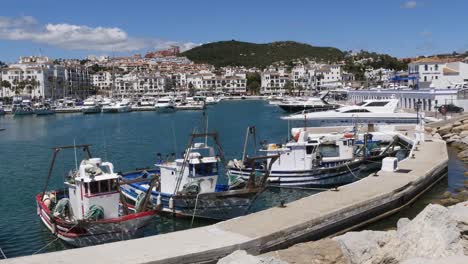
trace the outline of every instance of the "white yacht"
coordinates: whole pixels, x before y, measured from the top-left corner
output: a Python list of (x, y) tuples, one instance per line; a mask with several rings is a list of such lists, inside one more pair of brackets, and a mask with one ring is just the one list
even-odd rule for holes
[(77, 106), (75, 100), (74, 100), (70, 98), (62, 98), (64, 99), (59, 99), (54, 103), (56, 104), (55, 111), (57, 113), (72, 113), (81, 112), (81, 106)]
[(154, 107), (158, 112), (171, 112), (175, 111), (175, 103), (173, 98), (169, 96), (165, 96), (167, 97), (162, 97), (158, 99)]
[(419, 116), (413, 113), (407, 113), (398, 111), (397, 108), (399, 101), (398, 99), (380, 99), (378, 100), (366, 100), (356, 105), (346, 106), (333, 110), (321, 112), (309, 112), (305, 111), (302, 113), (290, 115), (282, 118), (283, 120), (316, 121), (322, 123), (337, 123), (341, 124), (352, 123), (387, 123), (385, 124), (394, 123), (417, 123)]
[(102, 112), (105, 113), (122, 113), (131, 112), (132, 110), (130, 102), (128, 99), (123, 99), (108, 105), (106, 105), (102, 107)]
[(154, 97), (144, 96), (140, 98), (137, 103), (132, 106), (132, 110), (137, 111), (154, 111), (155, 109), (155, 105), (156, 103)]
[(277, 104), (280, 108), (287, 112), (295, 113), (306, 110), (306, 111), (313, 112), (325, 111), (337, 109), (340, 106), (336, 104), (331, 104), (325, 101), (324, 97), (319, 98), (313, 97), (309, 97), (307, 98), (301, 98), (299, 99), (295, 98), (290, 100), (286, 100), (281, 102)]
[(202, 110), (206, 108), (204, 97), (196, 96), (192, 97), (188, 97), (183, 101), (177, 104), (176, 107), (177, 110)]
[(101, 111), (101, 107), (98, 102), (94, 99), (92, 98), (87, 98), (83, 103), (83, 105), (81, 109), (84, 115), (85, 114), (89, 114), (100, 113)]

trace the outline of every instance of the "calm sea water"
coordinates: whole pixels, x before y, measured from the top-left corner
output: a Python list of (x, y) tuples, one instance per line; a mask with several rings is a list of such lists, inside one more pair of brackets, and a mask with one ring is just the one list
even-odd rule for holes
[[(40, 253), (64, 249), (68, 247), (50, 234), (37, 217), (34, 196), (42, 190), (52, 154), (51, 147), (61, 145), (92, 144), (93, 155), (113, 162), (117, 171), (126, 171), (153, 165), (157, 154), (182, 153), (187, 143), (189, 135), (194, 128), (202, 129), (202, 112), (181, 112), (167, 114), (159, 114), (155, 112), (137, 112), (121, 114), (100, 114), (96, 115), (66, 114), (38, 117), (30, 116), (18, 117), (8, 116), (0, 117), (0, 128), (6, 128), (0, 135), (0, 247), (9, 258), (24, 255), (30, 255), (41, 249)], [(228, 159), (241, 157), (246, 127), (255, 124), (259, 139), (271, 142), (283, 142), (287, 139), (288, 123), (279, 119), (283, 113), (278, 107), (270, 106), (262, 101), (226, 101), (208, 108), (207, 113), (209, 130), (219, 131), (222, 146)], [(279, 205), (281, 200), (291, 201), (311, 194), (314, 192), (285, 189), (271, 189), (261, 196), (258, 201), (257, 209)], [(145, 231), (145, 235), (153, 235), (191, 228), (191, 219), (163, 217), (157, 217)], [(62, 153), (57, 160), (50, 188), (63, 188), (63, 176), (75, 166), (73, 151)], [(453, 189), (463, 185), (464, 164), (451, 161), (449, 183), (449, 188)], [(193, 227), (214, 223), (209, 221), (195, 221)], [(447, 189), (447, 181), (440, 188), (439, 194)], [(80, 159), (82, 153), (77, 153)]]

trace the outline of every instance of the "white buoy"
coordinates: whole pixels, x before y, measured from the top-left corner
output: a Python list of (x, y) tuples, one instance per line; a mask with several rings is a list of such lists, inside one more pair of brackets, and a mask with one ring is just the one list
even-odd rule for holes
[(157, 199), (157, 204), (156, 202), (157, 206), (161, 205), (161, 196), (162, 195), (158, 194)]
[(173, 209), (173, 199), (172, 196), (169, 200), (169, 209)]

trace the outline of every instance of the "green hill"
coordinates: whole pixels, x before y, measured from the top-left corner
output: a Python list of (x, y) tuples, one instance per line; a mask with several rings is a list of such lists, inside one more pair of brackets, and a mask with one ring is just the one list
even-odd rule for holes
[(306, 44), (290, 41), (261, 44), (233, 41), (222, 41), (205, 44), (184, 52), (180, 55), (188, 57), (191, 60), (197, 63), (206, 63), (211, 64), (217, 67), (228, 66), (265, 67), (275, 62), (282, 61), (288, 62), (295, 59), (302, 58), (311, 58), (316, 60), (320, 60), (333, 62), (343, 59), (343, 52), (338, 49), (330, 47), (316, 47)]

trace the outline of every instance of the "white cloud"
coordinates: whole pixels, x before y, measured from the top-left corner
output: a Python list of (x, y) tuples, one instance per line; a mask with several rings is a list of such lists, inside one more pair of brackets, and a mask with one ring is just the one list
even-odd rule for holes
[(152, 48), (156, 48), (160, 49), (168, 47), (170, 45), (178, 45), (184, 50), (199, 45), (188, 41), (187, 43), (150, 38), (138, 38), (129, 36), (124, 30), (116, 27), (91, 27), (83, 25), (74, 25), (65, 23), (40, 25), (33, 17), (27, 16), (17, 18), (0, 17), (0, 39), (11, 40), (29, 41), (47, 44), (70, 50), (84, 50), (105, 51), (126, 52)]
[(425, 30), (421, 32), (420, 31), (419, 35), (424, 38), (431, 38), (432, 36), (432, 32), (427, 30)]
[(407, 1), (401, 6), (404, 8), (409, 9), (413, 9), (417, 7), (418, 5), (416, 1)]

